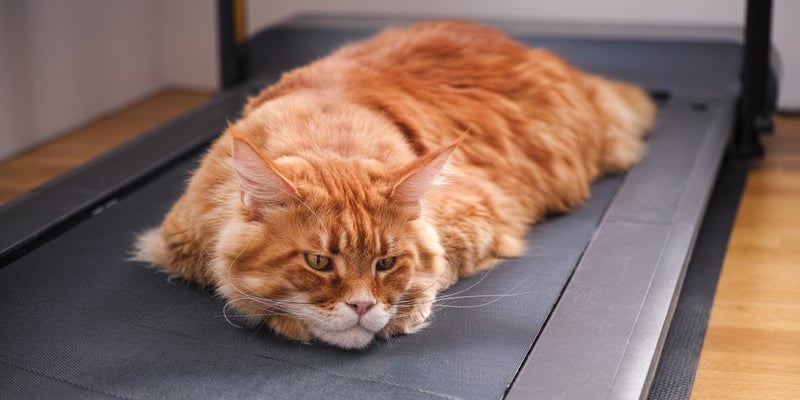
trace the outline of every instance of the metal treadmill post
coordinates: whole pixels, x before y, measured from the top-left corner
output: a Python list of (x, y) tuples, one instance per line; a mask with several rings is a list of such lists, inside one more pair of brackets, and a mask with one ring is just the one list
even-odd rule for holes
[(763, 156), (764, 150), (758, 135), (763, 132), (769, 132), (773, 130), (772, 114), (774, 110), (774, 98), (769, 98), (767, 89), (770, 81), (771, 26), (772, 16), (772, 0), (748, 0), (747, 7), (744, 40), (744, 49), (742, 63), (742, 90), (738, 105), (737, 125), (735, 149), (739, 154), (749, 156)]

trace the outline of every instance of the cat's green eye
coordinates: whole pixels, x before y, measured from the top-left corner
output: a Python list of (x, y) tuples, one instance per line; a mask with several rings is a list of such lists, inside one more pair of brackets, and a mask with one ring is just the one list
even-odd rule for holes
[(396, 257), (391, 257), (389, 258), (385, 258), (377, 261), (376, 264), (376, 270), (380, 271), (384, 271), (390, 269), (395, 265), (396, 261)]
[(304, 253), (304, 257), (308, 265), (313, 269), (322, 271), (332, 269), (332, 264), (330, 258), (325, 256), (318, 255), (316, 254)]

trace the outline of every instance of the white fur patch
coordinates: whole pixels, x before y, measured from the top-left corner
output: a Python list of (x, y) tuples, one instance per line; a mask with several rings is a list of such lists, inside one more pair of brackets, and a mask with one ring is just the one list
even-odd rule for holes
[(130, 260), (145, 262), (156, 265), (167, 266), (168, 254), (168, 249), (161, 233), (160, 228), (153, 228), (138, 235), (136, 239), (134, 253)]
[(315, 312), (308, 322), (313, 335), (321, 341), (340, 347), (348, 349), (362, 349), (371, 343), (375, 336), (389, 321), (389, 314), (383, 304), (377, 304), (360, 318), (346, 303), (340, 302), (332, 311), (321, 313)]

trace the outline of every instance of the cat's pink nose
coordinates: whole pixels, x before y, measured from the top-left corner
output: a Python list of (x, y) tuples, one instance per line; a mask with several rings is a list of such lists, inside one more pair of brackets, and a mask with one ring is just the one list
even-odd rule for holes
[(365, 314), (376, 304), (375, 301), (370, 300), (368, 301), (360, 301), (348, 302), (347, 305), (351, 307), (357, 314), (358, 316), (362, 316)]

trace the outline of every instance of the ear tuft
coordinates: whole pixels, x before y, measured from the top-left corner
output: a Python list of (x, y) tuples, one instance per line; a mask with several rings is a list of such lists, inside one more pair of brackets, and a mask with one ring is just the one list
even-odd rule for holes
[(460, 139), (449, 145), (427, 154), (421, 157), (402, 168), (398, 172), (399, 177), (392, 190), (390, 197), (393, 200), (400, 203), (409, 205), (418, 204), (433, 187), (444, 183), (446, 179), (446, 167), (453, 152), (462, 141), (464, 139)]
[(238, 178), (240, 189), (240, 196), (242, 203), (248, 210), (255, 211), (263, 207), (281, 207), (298, 200), (299, 196), (296, 189), (278, 170), (277, 166), (259, 151), (255, 145), (248, 139), (234, 131), (232, 125), (230, 128), (233, 138), (231, 151), (234, 169)]

